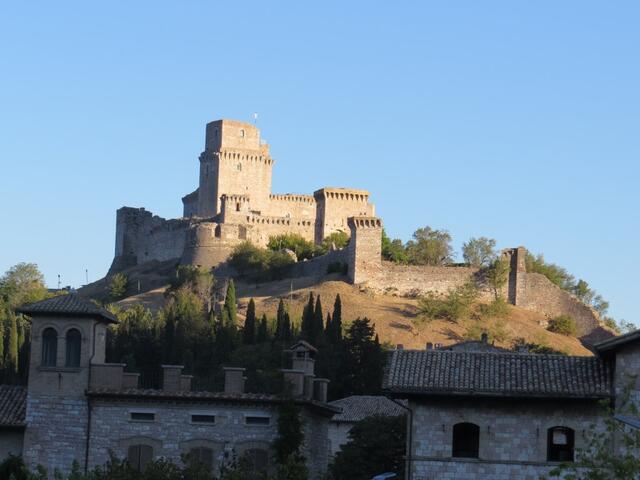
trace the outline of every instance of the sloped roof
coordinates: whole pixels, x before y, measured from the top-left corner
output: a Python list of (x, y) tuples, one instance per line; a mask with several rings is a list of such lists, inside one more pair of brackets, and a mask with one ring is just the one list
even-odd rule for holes
[(25, 424), (26, 401), (27, 391), (26, 387), (20, 386), (4, 385), (0, 385), (0, 427), (23, 427)]
[(328, 404), (342, 409), (342, 412), (337, 414), (332, 417), (332, 421), (341, 422), (357, 422), (374, 415), (393, 416), (397, 416), (406, 413), (406, 410), (396, 403), (386, 397), (382, 396), (355, 395), (330, 402)]
[(390, 358), (383, 383), (383, 388), (396, 394), (520, 397), (587, 398), (603, 398), (612, 396), (612, 374), (610, 365), (598, 357), (586, 357), (513, 353), (434, 351), (395, 350)]
[(619, 348), (627, 345), (633, 343), (640, 342), (640, 329), (618, 336), (617, 336), (595, 344), (594, 347), (595, 350), (600, 353), (617, 350)]
[(57, 315), (80, 316), (91, 317), (109, 323), (117, 323), (116, 317), (112, 314), (89, 300), (82, 298), (75, 294), (67, 294), (54, 297), (21, 307), (17, 311), (31, 316), (42, 315)]
[[(287, 399), (277, 395), (254, 393), (235, 393), (200, 391), (171, 391), (156, 389), (125, 389), (93, 388), (86, 393), (90, 397), (115, 400), (158, 401), (181, 402), (216, 403), (221, 402), (226, 403), (233, 402), (281, 404)], [(307, 406), (330, 416), (339, 412), (338, 408), (326, 403), (310, 399), (295, 399), (297, 404)]]

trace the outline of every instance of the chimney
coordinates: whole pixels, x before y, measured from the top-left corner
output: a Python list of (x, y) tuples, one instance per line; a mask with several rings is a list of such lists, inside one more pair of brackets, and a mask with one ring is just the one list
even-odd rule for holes
[(313, 399), (323, 403), (327, 403), (327, 395), (329, 380), (324, 378), (318, 378), (314, 380), (313, 387), (314, 392), (313, 395)]
[(435, 343), (435, 346), (434, 344), (435, 349), (441, 349), (443, 348), (443, 344), (441, 343)]
[(432, 350), (433, 348), (433, 343), (429, 342), (427, 342), (426, 345), (426, 350)]
[(284, 377), (285, 390), (285, 394), (289, 394), (295, 398), (303, 397), (304, 392), (304, 382), (305, 372), (301, 370), (287, 369), (282, 369)]
[(485, 344), (489, 343), (488, 342), (488, 334), (485, 332), (484, 331), (481, 335), (481, 342)]
[(315, 376), (311, 374), (305, 374), (304, 377), (304, 389), (303, 394), (304, 398), (309, 400), (313, 398), (314, 394), (314, 382)]
[(229, 394), (240, 394), (244, 393), (244, 389), (245, 383), (246, 378), (244, 376), (245, 368), (235, 367), (223, 367), (224, 372), (225, 376), (224, 387), (224, 393)]
[(183, 391), (182, 373), (183, 365), (161, 365), (163, 372), (163, 390), (165, 391), (174, 392)]
[(397, 344), (396, 346), (396, 350), (403, 350), (403, 344)]

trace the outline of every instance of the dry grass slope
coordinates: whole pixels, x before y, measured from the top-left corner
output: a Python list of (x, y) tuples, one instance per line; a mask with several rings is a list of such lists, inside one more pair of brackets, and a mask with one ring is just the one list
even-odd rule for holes
[[(540, 344), (572, 355), (591, 355), (590, 351), (583, 346), (578, 339), (548, 332), (545, 328), (545, 319), (542, 315), (509, 305), (507, 316), (503, 319), (490, 318), (479, 320), (466, 320), (458, 323), (442, 320), (435, 320), (419, 328), (414, 328), (413, 321), (417, 315), (417, 300), (386, 295), (378, 295), (344, 282), (339, 275), (328, 276), (326, 281), (317, 284), (315, 278), (302, 278), (259, 284), (237, 283), (240, 316), (245, 312), (249, 298), (255, 298), (257, 313), (274, 317), (280, 297), (289, 303), (293, 319), (299, 318), (311, 292), (321, 297), (324, 312), (332, 310), (336, 294), (341, 294), (343, 309), (343, 319), (346, 323), (358, 317), (368, 317), (375, 325), (381, 341), (393, 345), (401, 344), (406, 348), (422, 349), (427, 342), (440, 343), (447, 345), (468, 339), (470, 334), (478, 335), (482, 331), (491, 331), (501, 327), (505, 340), (495, 343), (500, 346), (511, 348), (516, 338), (524, 338), (526, 342)], [(156, 311), (162, 305), (164, 288), (158, 289), (122, 300), (119, 304), (125, 307), (140, 302)]]

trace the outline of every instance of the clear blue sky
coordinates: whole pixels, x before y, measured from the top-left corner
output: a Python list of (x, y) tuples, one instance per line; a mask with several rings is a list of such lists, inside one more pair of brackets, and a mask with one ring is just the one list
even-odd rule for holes
[(4, 2), (0, 8), (0, 273), (19, 261), (37, 262), (52, 287), (61, 273), (63, 284), (81, 285), (87, 267), (91, 281), (105, 275), (114, 251), (115, 210), (123, 205), (144, 206), (162, 217), (180, 216), (180, 197), (194, 189), (206, 122), (219, 118), (250, 120), (253, 111), (276, 160), (274, 191), (307, 193), (325, 185), (368, 188), (390, 235), (408, 239), (418, 226), (449, 229), (458, 248), (468, 237), (484, 235), (496, 238), (500, 247), (523, 245), (583, 278), (612, 302), (611, 314), (638, 323), (640, 168), (640, 3), (583, 1), (325, 2), (144, 2)]

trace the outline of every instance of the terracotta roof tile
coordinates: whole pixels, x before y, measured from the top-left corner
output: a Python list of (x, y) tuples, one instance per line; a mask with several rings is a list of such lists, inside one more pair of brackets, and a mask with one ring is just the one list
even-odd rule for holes
[(109, 323), (116, 323), (117, 319), (114, 315), (89, 300), (82, 298), (75, 294), (67, 294), (58, 296), (20, 307), (17, 311), (31, 316), (36, 315), (60, 315), (83, 316), (93, 317)]
[(341, 408), (342, 412), (333, 416), (331, 421), (346, 422), (357, 422), (374, 415), (393, 416), (397, 416), (406, 413), (406, 410), (396, 403), (384, 396), (376, 396), (356, 395), (330, 402), (330, 405)]
[(27, 391), (26, 387), (20, 386), (0, 385), (0, 427), (8, 427), (25, 426), (25, 421), (26, 401)]
[(585, 357), (512, 353), (437, 351), (398, 350), (393, 352), (385, 373), (383, 388), (394, 393), (433, 395), (479, 395), (502, 396), (603, 398), (612, 396), (611, 366), (598, 357)]

